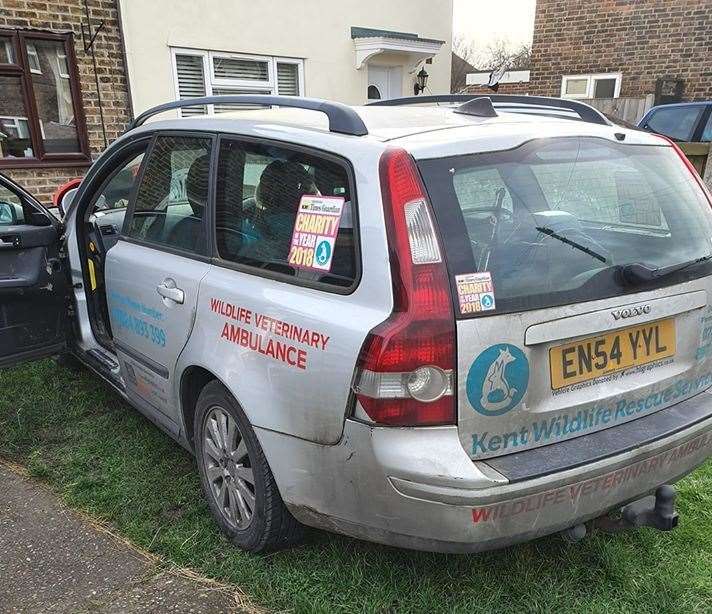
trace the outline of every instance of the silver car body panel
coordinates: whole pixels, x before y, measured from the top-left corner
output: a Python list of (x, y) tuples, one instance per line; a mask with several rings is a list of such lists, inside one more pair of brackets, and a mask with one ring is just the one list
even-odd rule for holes
[[(560, 531), (652, 493), (659, 484), (674, 482), (701, 464), (712, 452), (712, 417), (673, 436), (573, 470), (511, 485), (503, 482), (485, 463), (468, 462), (455, 428), (421, 429), (379, 428), (347, 420), (343, 438), (336, 446), (320, 446), (270, 431), (257, 430), (286, 504), (298, 520), (310, 525), (396, 546), (447, 552), (472, 552), (502, 547)], [(706, 393), (706, 403), (712, 402), (712, 396)]]
[[(208, 262), (185, 257), (121, 239), (108, 253), (105, 268), (107, 300), (113, 337), (120, 363), (127, 394), (138, 402), (147, 404), (177, 424), (181, 421), (176, 394), (176, 363), (192, 332), (198, 305), (198, 291), (202, 280), (211, 268)], [(175, 290), (177, 300), (158, 294), (163, 288)]]

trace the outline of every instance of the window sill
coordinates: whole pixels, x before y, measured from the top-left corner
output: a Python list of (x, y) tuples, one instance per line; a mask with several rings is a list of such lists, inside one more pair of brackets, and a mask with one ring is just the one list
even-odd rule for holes
[(63, 160), (59, 159), (44, 160), (16, 158), (8, 159), (0, 158), (0, 171), (4, 169), (61, 168), (76, 167), (85, 168), (91, 165), (92, 162), (90, 158), (81, 156), (83, 157), (75, 157)]

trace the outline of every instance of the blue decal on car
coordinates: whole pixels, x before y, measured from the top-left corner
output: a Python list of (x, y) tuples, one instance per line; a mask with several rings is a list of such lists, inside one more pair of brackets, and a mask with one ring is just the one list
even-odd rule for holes
[(332, 249), (330, 243), (326, 240), (322, 240), (319, 244), (316, 249), (316, 253), (315, 257), (316, 261), (320, 266), (324, 266), (330, 261)]
[(466, 386), (467, 396), (472, 407), (479, 413), (486, 416), (496, 416), (504, 414), (520, 403), (528, 387), (529, 373), (529, 366), (527, 358), (518, 347), (508, 344), (497, 344), (486, 349), (475, 359), (469, 371)]

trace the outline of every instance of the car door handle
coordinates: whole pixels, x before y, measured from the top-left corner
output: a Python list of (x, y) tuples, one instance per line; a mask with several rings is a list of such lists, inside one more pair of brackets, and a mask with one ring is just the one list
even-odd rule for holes
[(176, 286), (176, 282), (172, 278), (167, 278), (162, 284), (158, 285), (156, 289), (159, 295), (166, 299), (167, 299), (179, 304), (183, 304), (185, 297), (184, 291)]
[(21, 247), (22, 243), (21, 237), (18, 235), (5, 235), (0, 237), (0, 248), (9, 248), (9, 249)]

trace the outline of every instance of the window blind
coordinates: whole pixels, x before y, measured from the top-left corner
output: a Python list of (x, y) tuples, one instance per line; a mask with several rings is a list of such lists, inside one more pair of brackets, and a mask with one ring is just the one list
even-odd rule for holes
[(244, 80), (262, 81), (269, 82), (268, 62), (262, 61), (234, 58), (215, 56), (213, 60), (214, 70), (214, 78), (219, 79)]
[(278, 93), (280, 95), (288, 95), (295, 96), (299, 95), (299, 83), (298, 64), (284, 63), (277, 62), (277, 71)]
[[(206, 92), (202, 56), (195, 56), (180, 54), (176, 54), (176, 62), (179, 96), (180, 100), (196, 97), (206, 96)], [(204, 114), (206, 113), (206, 108), (203, 104), (202, 106), (188, 107), (181, 109), (182, 116), (190, 116)]]

